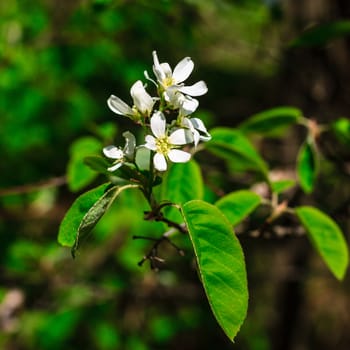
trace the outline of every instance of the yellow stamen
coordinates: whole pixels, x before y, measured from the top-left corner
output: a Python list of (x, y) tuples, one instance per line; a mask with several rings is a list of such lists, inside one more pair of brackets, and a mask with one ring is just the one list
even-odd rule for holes
[(156, 138), (156, 142), (157, 152), (162, 154), (165, 155), (168, 153), (171, 148), (171, 144), (169, 143), (169, 139), (166, 135), (165, 137), (157, 139)]
[(165, 88), (169, 87), (175, 84), (175, 82), (173, 78), (171, 77), (173, 76), (169, 76), (167, 77), (163, 80), (163, 84)]

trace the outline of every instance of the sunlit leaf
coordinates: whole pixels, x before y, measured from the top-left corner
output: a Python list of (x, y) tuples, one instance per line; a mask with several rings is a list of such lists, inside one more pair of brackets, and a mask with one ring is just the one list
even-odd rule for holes
[(317, 157), (316, 152), (313, 145), (306, 141), (302, 146), (299, 152), (297, 162), (297, 171), (299, 179), (300, 185), (305, 193), (309, 193), (313, 190), (318, 170)]
[(216, 128), (211, 131), (212, 139), (206, 143), (206, 147), (214, 154), (220, 157), (235, 162), (241, 162), (247, 170), (253, 170), (262, 174), (266, 179), (267, 175), (267, 165), (257, 152), (252, 144), (239, 130), (228, 128)]
[(185, 163), (174, 163), (169, 170), (164, 178), (162, 185), (162, 199), (170, 201), (177, 204), (182, 204), (190, 200), (195, 199), (201, 199), (203, 196), (203, 181), (200, 169), (197, 163), (193, 160)]
[(340, 37), (344, 37), (350, 35), (350, 21), (343, 20), (320, 25), (309, 29), (303, 33), (297, 38), (293, 40), (290, 44), (291, 47), (303, 47), (322, 46), (326, 44), (330, 41), (336, 39)]
[(280, 180), (271, 182), (272, 191), (276, 193), (281, 193), (289, 189), (294, 186), (295, 186), (296, 182), (295, 180), (290, 179), (286, 179), (284, 180)]
[(255, 193), (247, 190), (242, 190), (233, 192), (225, 196), (218, 200), (215, 204), (225, 215), (228, 219), (230, 223), (234, 226), (243, 220), (261, 203), (261, 197)]
[(336, 278), (340, 280), (343, 279), (347, 268), (349, 259), (348, 252), (348, 248), (344, 236), (339, 227), (331, 218), (321, 211), (313, 207), (303, 206), (295, 209), (298, 217), (308, 233), (310, 239), (315, 248), (320, 254), (324, 261)]
[(100, 197), (84, 216), (79, 225), (77, 234), (74, 245), (72, 248), (72, 255), (74, 256), (76, 251), (79, 246), (81, 241), (87, 236), (103, 215), (108, 208), (121, 192), (129, 188), (138, 187), (137, 185), (126, 185), (122, 186), (115, 186), (107, 190), (102, 197)]
[(72, 247), (75, 241), (78, 234), (78, 230), (81, 222), (86, 214), (95, 204), (108, 190), (112, 185), (109, 183), (105, 183), (83, 194), (77, 198), (68, 211), (60, 225), (58, 237), (58, 242), (64, 246)]
[(81, 241), (92, 229), (97, 223), (111, 204), (120, 193), (127, 188), (136, 187), (136, 185), (112, 186), (108, 183), (106, 183), (79, 196), (68, 211), (60, 225), (58, 239), (59, 243), (65, 246), (72, 247), (72, 251), (73, 257)]
[(278, 107), (276, 108), (270, 109), (259, 113), (252, 116), (242, 123), (240, 124), (239, 129), (245, 133), (271, 134), (282, 131), (287, 127), (298, 122), (298, 120), (302, 117), (302, 113), (299, 109), (292, 107)]
[(247, 282), (245, 264), (243, 253), (239, 242), (233, 232), (230, 224), (217, 207), (200, 200), (194, 200), (183, 204), (182, 211), (194, 249), (197, 260), (200, 276), (212, 310), (218, 322), (228, 337), (233, 340), (240, 328), (246, 316), (248, 297)]
[[(174, 163), (164, 177), (161, 187), (161, 200), (165, 201), (169, 201), (176, 204), (181, 204), (194, 199), (202, 199), (204, 191), (203, 181), (200, 169), (197, 163), (193, 159), (189, 162), (183, 163)], [(170, 208), (165, 208), (166, 216), (170, 219), (177, 221), (182, 220), (181, 216), (177, 209), (168, 207)]]
[(84, 158), (88, 156), (95, 155), (101, 153), (102, 146), (101, 142), (96, 139), (92, 137), (85, 137), (79, 139), (72, 144), (70, 151), (71, 156), (68, 164), (67, 171), (67, 175), (68, 185), (71, 191), (78, 191), (80, 190), (89, 184), (96, 178), (97, 174), (96, 172), (92, 170), (84, 164)]

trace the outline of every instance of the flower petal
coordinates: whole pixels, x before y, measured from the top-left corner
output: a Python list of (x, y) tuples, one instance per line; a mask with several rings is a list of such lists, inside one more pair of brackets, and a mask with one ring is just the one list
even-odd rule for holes
[(168, 152), (168, 156), (171, 161), (175, 163), (183, 163), (189, 161), (191, 157), (191, 154), (181, 150), (173, 149)]
[(124, 156), (124, 155), (123, 151), (119, 148), (115, 146), (111, 145), (110, 146), (104, 147), (103, 150), (104, 155), (109, 158), (114, 159), (118, 159), (118, 160), (123, 158)]
[(170, 65), (168, 63), (164, 62), (165, 63), (161, 63), (160, 65), (165, 75), (165, 77), (171, 78), (172, 76), (172, 71)]
[(194, 145), (196, 148), (200, 140), (200, 135), (198, 131), (194, 129), (192, 132), (193, 133)]
[(202, 120), (198, 118), (193, 118), (189, 119), (190, 122), (195, 129), (202, 133), (200, 136), (200, 140), (204, 141), (208, 141), (211, 139), (211, 135), (208, 132)]
[(182, 82), (187, 79), (193, 70), (194, 66), (194, 64), (190, 57), (186, 57), (178, 63), (174, 69), (173, 76), (174, 79), (177, 84)]
[(200, 81), (190, 86), (188, 86), (180, 87), (178, 90), (185, 94), (187, 94), (191, 96), (200, 96), (205, 94), (208, 90), (206, 85), (204, 81)]
[(117, 96), (111, 95), (109, 99), (107, 101), (108, 106), (113, 112), (117, 114), (122, 115), (128, 116), (133, 115), (133, 112), (130, 106), (129, 106), (123, 101), (119, 98)]
[(189, 119), (194, 128), (204, 133), (207, 133), (207, 130), (202, 120), (198, 118), (193, 118)]
[(156, 139), (151, 135), (147, 135), (145, 138), (146, 144), (144, 146), (149, 149), (155, 151), (157, 148), (156, 143)]
[(123, 162), (119, 161), (121, 162), (118, 162), (110, 167), (107, 168), (107, 170), (112, 172), (116, 170), (122, 166), (123, 164)]
[(200, 135), (200, 137), (199, 137), (201, 141), (207, 142), (207, 141), (211, 140), (211, 136), (208, 132), (208, 135)]
[(156, 153), (154, 156), (153, 160), (155, 169), (157, 169), (159, 171), (166, 171), (167, 169), (167, 165), (166, 160), (163, 154), (159, 153)]
[(182, 102), (185, 98), (185, 96), (181, 93), (179, 92), (177, 87), (175, 86), (170, 86), (172, 87), (168, 87), (164, 92), (164, 97), (167, 102), (170, 103), (171, 106), (176, 109), (180, 107), (182, 103)]
[(136, 140), (135, 136), (131, 133), (132, 132), (127, 131), (122, 134), (126, 141), (124, 148), (124, 150), (123, 150), (126, 157), (130, 159), (133, 159), (135, 154)]
[(200, 139), (200, 135), (198, 131), (195, 129), (193, 125), (188, 118), (183, 118), (182, 124), (189, 129), (192, 134), (193, 138), (193, 141), (196, 148), (198, 144)]
[(147, 71), (145, 69), (144, 74), (145, 78), (150, 81), (156, 86), (158, 86), (156, 82), (157, 81), (155, 81), (151, 78), (150, 77)]
[(159, 62), (158, 57), (156, 51), (153, 51), (153, 60), (154, 64), (153, 67), (153, 71), (156, 76), (158, 80), (159, 81), (163, 81), (165, 78), (166, 77), (164, 72)]
[(130, 92), (134, 102), (134, 104), (139, 111), (143, 114), (151, 115), (150, 114), (152, 110), (152, 109), (155, 102), (152, 98), (146, 91), (141, 81), (139, 80), (135, 82), (131, 88)]
[(198, 100), (186, 95), (184, 99), (182, 100), (180, 108), (180, 113), (182, 116), (186, 116), (191, 114), (194, 113), (197, 108), (199, 104)]
[(177, 129), (176, 131), (172, 132), (170, 136), (169, 137), (170, 144), (175, 145), (184, 145), (192, 142), (193, 140), (193, 139), (187, 129)]
[(150, 120), (151, 129), (153, 133), (157, 138), (161, 138), (165, 136), (166, 124), (166, 120), (162, 112), (157, 111), (157, 112), (154, 113)]

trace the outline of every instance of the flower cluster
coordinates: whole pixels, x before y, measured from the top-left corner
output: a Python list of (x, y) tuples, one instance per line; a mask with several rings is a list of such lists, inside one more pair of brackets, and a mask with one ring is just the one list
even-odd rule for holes
[(208, 141), (210, 136), (202, 120), (190, 116), (196, 111), (199, 104), (198, 100), (194, 98), (203, 95), (207, 92), (207, 86), (203, 80), (187, 87), (184, 82), (190, 75), (194, 67), (193, 61), (188, 57), (181, 60), (172, 71), (169, 63), (160, 63), (156, 52), (153, 51), (153, 71), (155, 79), (150, 78), (149, 74), (145, 70), (145, 78), (155, 84), (157, 91), (157, 96), (153, 97), (146, 91), (145, 86), (140, 80), (136, 81), (129, 90), (134, 104), (130, 106), (118, 97), (113, 95), (107, 101), (109, 107), (114, 113), (128, 117), (146, 130), (145, 143), (137, 147), (135, 137), (130, 131), (123, 133), (126, 143), (124, 149), (112, 145), (104, 148), (103, 152), (106, 157), (112, 159), (114, 163), (107, 169), (114, 172), (126, 162), (134, 163), (136, 150), (143, 146), (152, 152), (154, 168), (158, 171), (167, 171), (167, 161), (178, 163), (190, 161), (191, 155), (189, 146), (196, 147), (200, 141)]

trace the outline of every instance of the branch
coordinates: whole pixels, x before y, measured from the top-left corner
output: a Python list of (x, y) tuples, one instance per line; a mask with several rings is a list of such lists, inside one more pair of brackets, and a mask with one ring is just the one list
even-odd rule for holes
[(66, 176), (58, 176), (60, 177), (55, 177), (48, 180), (41, 181), (37, 183), (18, 186), (11, 187), (6, 189), (0, 189), (0, 196), (6, 196), (10, 195), (23, 194), (37, 191), (48, 188), (61, 186), (67, 183), (67, 181)]
[(148, 260), (150, 261), (150, 265), (152, 270), (158, 270), (157, 263), (158, 262), (159, 262), (163, 263), (165, 260), (159, 257), (158, 254), (158, 249), (159, 245), (163, 242), (166, 242), (174, 248), (175, 248), (179, 255), (183, 256), (185, 255), (184, 251), (172, 242), (169, 238), (173, 233), (178, 232), (176, 231), (178, 230), (173, 228), (163, 234), (160, 238), (156, 238), (144, 236), (133, 236), (133, 239), (143, 239), (153, 241), (154, 243), (147, 255), (144, 256), (138, 263), (139, 266), (142, 266), (144, 262)]
[(160, 209), (166, 205), (170, 205), (168, 203), (161, 206), (155, 211), (148, 211), (144, 212), (145, 216), (144, 219), (147, 220), (153, 220), (157, 222), (163, 222), (167, 224), (169, 228), (170, 227), (174, 228), (180, 232), (184, 234), (188, 233), (186, 226), (183, 224), (179, 224), (164, 217), (163, 213), (160, 212)]

